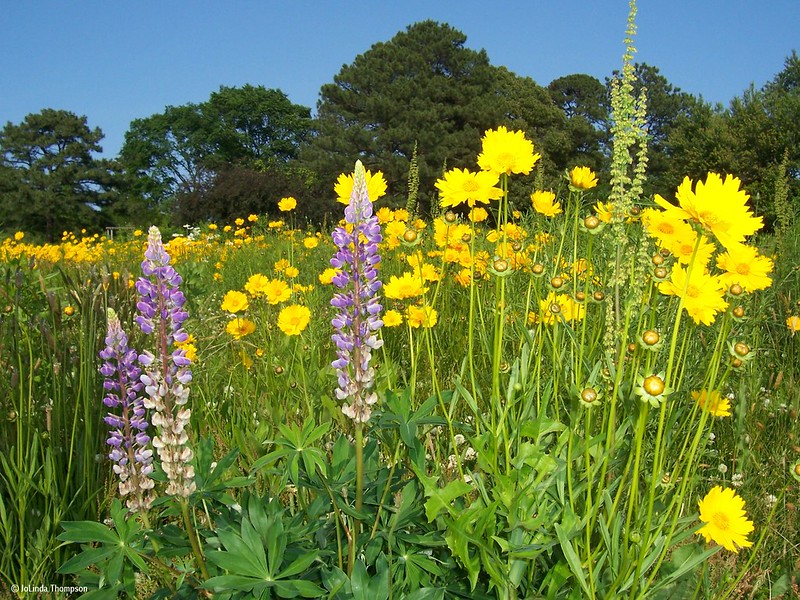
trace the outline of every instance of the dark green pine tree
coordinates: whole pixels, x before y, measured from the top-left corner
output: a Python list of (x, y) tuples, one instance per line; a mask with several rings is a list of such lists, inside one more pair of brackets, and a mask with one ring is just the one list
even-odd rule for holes
[(445, 162), (450, 167), (475, 168), (482, 133), (504, 121), (504, 108), (498, 100), (496, 69), (491, 66), (485, 51), (465, 48), (466, 36), (448, 25), (425, 20), (410, 26), (387, 42), (375, 44), (350, 65), (344, 65), (332, 84), (322, 86), (316, 122), (316, 135), (303, 156), (305, 162), (319, 173), (325, 197), (333, 198), (332, 186), (338, 173), (351, 171), (356, 160), (360, 159), (369, 170), (382, 170), (389, 184), (389, 197), (398, 206), (405, 204), (409, 166), (416, 144), (418, 149), (420, 210), (429, 210), (435, 183)]

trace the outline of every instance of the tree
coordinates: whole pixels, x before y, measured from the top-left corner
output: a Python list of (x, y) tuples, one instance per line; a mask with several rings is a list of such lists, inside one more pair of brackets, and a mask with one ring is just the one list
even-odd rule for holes
[(554, 80), (548, 85), (548, 90), (556, 106), (560, 108), (567, 119), (563, 130), (566, 144), (562, 147), (562, 162), (565, 168), (578, 165), (588, 166), (598, 171), (603, 166), (608, 138), (609, 105), (607, 90), (599, 80), (587, 74), (572, 74)]
[(22, 123), (16, 125), (8, 122), (0, 133), (0, 151), (2, 155), (2, 183), (0, 187), (0, 226), (7, 229), (18, 228), (42, 234), (52, 241), (65, 229), (93, 229), (109, 224), (108, 209), (117, 197), (115, 186), (119, 172), (112, 161), (95, 158), (94, 154), (103, 151), (100, 145), (103, 135), (99, 128), (89, 129), (86, 118), (64, 110), (45, 109), (39, 113), (27, 115)]
[(329, 184), (327, 195), (332, 198), (332, 184), (339, 172), (351, 172), (355, 160), (359, 159), (370, 169), (383, 171), (389, 184), (389, 194), (400, 204), (405, 202), (408, 168), (416, 143), (419, 160), (420, 202), (423, 206), (429, 202), (436, 178), (440, 177), (444, 166), (474, 168), (482, 134), (503, 121), (504, 108), (497, 100), (497, 84), (495, 70), (490, 64), (485, 52), (465, 48), (466, 36), (448, 25), (426, 20), (410, 26), (389, 41), (375, 44), (351, 64), (343, 66), (332, 82), (322, 86), (315, 125), (317, 131), (302, 159)]
[(222, 87), (203, 103), (166, 107), (164, 112), (133, 121), (126, 135), (120, 157), (127, 170), (138, 181), (137, 194), (165, 211), (171, 211), (179, 197), (187, 197), (189, 205), (204, 204), (204, 198), (216, 184), (218, 175), (235, 167), (255, 171), (280, 169), (296, 156), (299, 148), (309, 134), (311, 124), (310, 109), (292, 103), (282, 91), (247, 85), (241, 88)]

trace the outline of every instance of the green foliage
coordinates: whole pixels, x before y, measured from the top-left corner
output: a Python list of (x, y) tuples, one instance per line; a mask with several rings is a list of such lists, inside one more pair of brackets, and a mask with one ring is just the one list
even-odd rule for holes
[[(465, 46), (466, 36), (448, 25), (426, 21), (412, 25), (387, 42), (377, 43), (336, 74), (333, 83), (322, 86), (316, 122), (317, 133), (304, 155), (304, 161), (326, 181), (333, 181), (338, 173), (352, 170), (352, 156), (360, 156), (367, 169), (381, 169), (389, 182), (405, 182), (415, 145), (418, 149), (420, 192), (419, 204), (425, 212), (431, 207), (430, 192), (445, 160), (451, 166), (473, 167), (479, 137), (482, 132), (502, 122), (504, 114), (496, 99), (496, 77), (485, 51), (474, 51)], [(405, 202), (404, 189), (390, 189), (389, 194), (401, 207)]]
[(45, 109), (39, 113), (29, 115), (19, 124), (7, 123), (0, 134), (0, 154), (2, 158), (2, 170), (0, 174), (0, 229), (11, 230), (19, 229), (40, 234), (51, 241), (59, 237), (64, 230), (84, 228), (94, 230), (110, 222), (103, 209), (109, 207), (117, 197), (115, 190), (118, 168), (113, 162), (96, 158), (94, 154), (100, 152), (103, 135), (99, 128), (90, 129), (85, 118), (64, 110)]
[[(299, 147), (309, 134), (311, 124), (309, 108), (292, 104), (282, 91), (247, 85), (240, 88), (222, 87), (204, 103), (165, 107), (165, 112), (132, 121), (120, 154), (120, 160), (135, 183), (135, 193), (152, 206), (168, 212), (176, 211), (178, 219), (195, 224), (200, 219), (215, 219), (228, 217), (228, 212), (220, 209), (221, 203), (213, 197), (217, 184), (221, 186), (216, 195), (222, 195), (229, 206), (231, 201), (242, 200), (240, 192), (229, 190), (231, 184), (247, 187), (236, 180), (250, 173), (259, 180), (260, 191), (255, 194), (256, 202), (250, 202), (254, 212), (268, 212), (268, 203), (278, 202), (274, 195), (282, 193), (289, 186), (279, 181), (287, 179), (297, 181), (297, 175), (287, 168), (287, 162), (296, 157)], [(277, 175), (279, 182), (276, 186), (270, 183)]]

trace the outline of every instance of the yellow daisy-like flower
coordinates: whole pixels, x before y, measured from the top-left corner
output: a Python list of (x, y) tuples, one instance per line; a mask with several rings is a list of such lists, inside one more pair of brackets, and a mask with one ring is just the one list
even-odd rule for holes
[(426, 328), (431, 328), (435, 326), (438, 321), (438, 313), (433, 307), (426, 305), (421, 306), (411, 305), (408, 308), (406, 317), (410, 327), (415, 328), (423, 327)]
[(262, 274), (255, 274), (250, 276), (244, 286), (246, 291), (254, 297), (257, 297), (265, 294), (265, 291), (269, 284), (270, 280), (269, 278)]
[(244, 219), (240, 218), (236, 218), (234, 222), (236, 226), (240, 227), (244, 225)]
[[(387, 183), (381, 171), (377, 171), (374, 175), (368, 170), (366, 171), (367, 191), (370, 202), (374, 202), (379, 198), (386, 194), (387, 188)], [(353, 174), (345, 174), (340, 174), (334, 187), (338, 202), (346, 205), (349, 204), (354, 184)]]
[(655, 195), (655, 202), (676, 218), (695, 221), (712, 233), (725, 248), (744, 242), (746, 237), (761, 229), (764, 220), (760, 217), (755, 217), (746, 204), (749, 196), (744, 190), (740, 190), (740, 179), (729, 175), (723, 180), (719, 174), (709, 173), (705, 182), (698, 181), (693, 191), (692, 182), (687, 176), (675, 193), (680, 206), (672, 205), (659, 195)]
[(278, 202), (278, 206), (279, 210), (283, 212), (287, 212), (291, 211), (296, 208), (297, 202), (295, 198), (290, 196), (283, 198)]
[(25, 234), (23, 231), (16, 231), (14, 235), (14, 240), (16, 241), (20, 241), (24, 238)]
[(716, 260), (718, 267), (726, 272), (719, 277), (723, 284), (728, 287), (734, 284), (740, 285), (744, 291), (749, 292), (765, 289), (771, 286), (772, 280), (769, 276), (773, 269), (773, 261), (768, 257), (760, 255), (756, 248), (742, 244), (736, 244), (728, 248), (726, 253), (719, 255)]
[(311, 312), (308, 307), (300, 305), (291, 305), (282, 309), (279, 314), (277, 323), (280, 330), (288, 336), (296, 336), (306, 329), (310, 321)]
[(595, 213), (600, 220), (605, 223), (610, 223), (613, 215), (613, 206), (611, 202), (607, 202), (598, 201), (594, 206)]
[(392, 210), (388, 207), (384, 206), (375, 211), (375, 216), (377, 217), (379, 224), (383, 225), (393, 220), (394, 218), (394, 214)]
[(708, 412), (716, 417), (722, 417), (731, 416), (731, 407), (730, 402), (727, 398), (723, 396), (717, 391), (713, 391), (709, 393), (705, 390), (699, 391), (691, 391), (691, 398), (699, 405), (701, 409)]
[(707, 543), (712, 541), (737, 554), (739, 547), (745, 548), (754, 545), (746, 537), (754, 531), (754, 524), (747, 519), (747, 514), (744, 508), (744, 500), (736, 494), (734, 490), (715, 486), (708, 493), (698, 504), (700, 514), (699, 518), (705, 525), (698, 530), (698, 534), (702, 535)]
[(560, 202), (555, 200), (556, 196), (553, 192), (549, 191), (535, 190), (530, 196), (534, 210), (539, 213), (548, 217), (552, 217), (558, 214), (562, 213)]
[(416, 297), (425, 293), (429, 289), (424, 286), (421, 278), (412, 273), (406, 272), (399, 277), (392, 274), (388, 283), (384, 283), (383, 288), (383, 295), (387, 298), (401, 300)]
[(306, 249), (311, 249), (316, 248), (319, 244), (319, 239), (315, 237), (307, 237), (303, 239), (303, 244)]
[(276, 279), (271, 279), (267, 285), (263, 289), (263, 294), (266, 298), (269, 304), (276, 305), (289, 299), (291, 295), (291, 290), (287, 283), (284, 281)]
[(642, 211), (641, 215), (642, 221), (648, 234), (656, 239), (660, 247), (667, 247), (674, 242), (678, 242), (687, 238), (693, 238), (694, 231), (688, 223), (672, 214), (666, 211), (657, 210), (652, 208), (647, 208)]
[(787, 318), (786, 324), (790, 331), (793, 337), (796, 332), (800, 331), (800, 316), (792, 315)]
[(598, 181), (596, 175), (589, 167), (583, 166), (576, 166), (569, 172), (570, 184), (575, 188), (585, 190), (592, 189), (598, 185)]
[(698, 234), (690, 226), (687, 236), (683, 238), (674, 237), (668, 243), (664, 245), (677, 259), (680, 263), (686, 265), (693, 264), (695, 268), (705, 268), (716, 249), (715, 245), (708, 241), (706, 237), (701, 234), (699, 244), (697, 242), (697, 238)]
[(488, 171), (498, 174), (529, 174), (536, 162), (541, 158), (540, 154), (534, 152), (534, 144), (527, 139), (522, 131), (509, 132), (505, 126), (500, 126), (495, 130), (487, 130), (482, 139), (482, 151), (478, 157), (478, 165), (484, 171)]
[(454, 207), (464, 203), (473, 208), (477, 202), (488, 204), (490, 200), (499, 199), (502, 195), (502, 190), (495, 187), (499, 180), (499, 174), (485, 171), (473, 172), (456, 168), (445, 173), (444, 178), (436, 181), (435, 186), (439, 191), (441, 206), (445, 208)]
[(385, 312), (382, 319), (384, 327), (395, 327), (401, 325), (403, 321), (403, 317), (401, 313), (395, 310), (390, 309)]
[(254, 323), (248, 319), (236, 318), (228, 322), (226, 328), (226, 332), (238, 340), (245, 336), (253, 333), (256, 328)]
[(399, 208), (401, 209), (396, 209), (393, 213), (393, 217), (395, 221), (408, 222), (410, 216), (408, 211), (404, 208)]
[(488, 217), (488, 211), (480, 206), (476, 206), (471, 209), (467, 217), (474, 223), (484, 222)]
[(713, 277), (699, 268), (692, 268), (691, 277), (687, 277), (688, 270), (679, 265), (675, 265), (672, 270), (670, 280), (659, 283), (659, 291), (664, 294), (682, 297), (684, 307), (695, 323), (710, 325), (714, 322), (717, 312), (724, 311), (728, 305), (724, 298), (725, 289), (717, 277)]
[(247, 219), (249, 222), (254, 223), (258, 221), (259, 216), (255, 214), (252, 214), (248, 215)]
[(291, 265), (287, 267), (286, 267), (283, 272), (287, 277), (292, 278), (297, 277), (298, 273), (299, 275), (299, 270), (295, 267)]
[(221, 304), (221, 309), (226, 312), (233, 314), (247, 310), (249, 306), (249, 302), (246, 294), (236, 290), (231, 290), (226, 293)]

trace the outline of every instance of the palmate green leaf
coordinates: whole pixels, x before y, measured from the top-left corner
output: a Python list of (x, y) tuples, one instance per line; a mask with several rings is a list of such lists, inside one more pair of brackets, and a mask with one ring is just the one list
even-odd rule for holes
[(120, 547), (108, 546), (102, 546), (104, 547), (88, 549), (69, 559), (58, 568), (57, 572), (63, 574), (70, 574), (75, 573), (100, 562), (120, 551)]
[(209, 579), (200, 587), (219, 593), (229, 591), (250, 591), (258, 585), (264, 584), (264, 579), (262, 578), (240, 575), (221, 575)]
[(319, 551), (309, 551), (296, 559), (285, 569), (276, 576), (280, 579), (285, 579), (299, 574), (306, 570), (317, 558), (319, 555)]
[(64, 521), (61, 525), (64, 531), (57, 536), (59, 540), (76, 543), (93, 543), (97, 542), (109, 544), (119, 545), (122, 541), (115, 531), (103, 524), (93, 521)]

